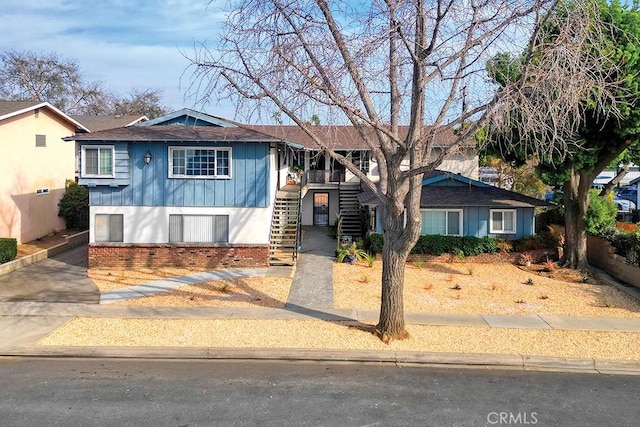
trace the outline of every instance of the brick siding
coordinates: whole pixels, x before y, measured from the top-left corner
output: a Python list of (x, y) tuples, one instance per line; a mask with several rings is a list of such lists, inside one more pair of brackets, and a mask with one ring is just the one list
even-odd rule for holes
[(253, 268), (268, 267), (269, 259), (269, 245), (235, 245), (231, 246), (179, 245), (158, 244), (154, 245), (147, 244), (141, 245), (113, 244), (108, 245), (96, 244), (90, 244), (88, 250), (88, 268), (103, 267), (117, 267), (121, 268), (134, 267), (182, 267), (202, 269), (241, 268)]

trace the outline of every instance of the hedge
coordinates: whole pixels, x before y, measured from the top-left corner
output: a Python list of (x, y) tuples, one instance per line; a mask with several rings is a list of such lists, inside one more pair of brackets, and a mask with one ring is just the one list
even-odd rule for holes
[(640, 233), (636, 232), (619, 232), (608, 239), (616, 249), (616, 253), (626, 258), (628, 263), (636, 266), (640, 266)]
[(13, 238), (0, 238), (0, 264), (8, 262), (14, 259), (17, 255), (17, 239)]
[[(488, 237), (480, 238), (468, 236), (421, 235), (410, 253), (417, 254), (441, 255), (445, 253), (459, 254), (460, 252), (467, 256), (477, 255), (483, 253), (493, 253), (497, 252), (497, 244), (495, 240)], [(381, 253), (383, 245), (383, 236), (379, 233), (373, 233), (368, 237), (366, 248), (373, 253)]]

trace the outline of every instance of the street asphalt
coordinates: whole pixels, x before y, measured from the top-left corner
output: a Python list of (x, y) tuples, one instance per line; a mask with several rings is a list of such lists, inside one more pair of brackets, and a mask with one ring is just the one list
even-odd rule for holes
[[(37, 345), (37, 341), (75, 317), (142, 318), (287, 319), (352, 320), (369, 322), (378, 318), (377, 310), (332, 309), (331, 288), (316, 283), (331, 283), (332, 268), (317, 268), (320, 257), (331, 261), (333, 254), (333, 241), (327, 238), (323, 246), (316, 245), (299, 254), (298, 269), (240, 269), (195, 274), (147, 284), (101, 295), (95, 286), (86, 276), (86, 245), (74, 249), (0, 277), (0, 356), (7, 356), (153, 358), (298, 360), (372, 362), (437, 366), (479, 366), (531, 370), (549, 370), (617, 374), (640, 374), (640, 361), (614, 361), (585, 358), (564, 358), (531, 356), (446, 353), (354, 351), (304, 349), (250, 349), (131, 347), (63, 347)], [(223, 277), (262, 276), (293, 276), (291, 296), (285, 308), (204, 308), (115, 306), (108, 302), (142, 296), (191, 283)], [(466, 315), (433, 313), (405, 313), (408, 324), (509, 328), (563, 329), (640, 332), (640, 321), (633, 319), (592, 318), (557, 316)], [(640, 290), (621, 285), (603, 273), (603, 278), (628, 293), (640, 299)], [(317, 267), (310, 271), (308, 266), (314, 263)]]

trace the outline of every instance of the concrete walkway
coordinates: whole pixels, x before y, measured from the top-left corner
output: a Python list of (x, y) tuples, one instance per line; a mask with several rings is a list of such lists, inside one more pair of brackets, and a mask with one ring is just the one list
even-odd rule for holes
[(87, 278), (87, 244), (74, 248), (39, 262), (25, 267), (0, 277), (0, 301), (28, 301), (74, 303), (98, 303), (100, 296), (98, 289), (92, 281)]
[[(178, 288), (184, 286), (208, 281), (225, 280), (249, 277), (265, 277), (268, 275), (273, 277), (266, 268), (258, 269), (250, 269), (233, 269), (194, 273), (188, 275), (178, 276), (129, 287), (113, 291), (105, 292), (100, 295), (100, 304), (105, 304), (133, 299), (142, 297)], [(282, 274), (288, 274), (284, 270)]]
[(335, 241), (329, 234), (329, 229), (325, 227), (303, 226), (304, 238), (302, 244), (302, 249), (299, 254), (295, 273), (286, 307), (291, 308), (307, 308), (312, 309), (333, 307), (333, 264), (335, 257)]
[[(229, 319), (304, 319), (311, 320), (375, 322), (378, 318), (378, 310), (345, 309), (270, 308), (266, 307), (232, 308), (119, 306), (106, 304), (46, 303), (24, 301), (26, 302), (0, 302), (0, 318), (10, 316), (41, 317), (60, 317), (143, 318)], [(640, 332), (640, 319), (583, 317), (550, 315), (504, 315), (407, 312), (405, 318), (408, 324), (420, 325), (531, 329), (584, 330), (630, 332)], [(2, 338), (0, 331), (0, 343)]]

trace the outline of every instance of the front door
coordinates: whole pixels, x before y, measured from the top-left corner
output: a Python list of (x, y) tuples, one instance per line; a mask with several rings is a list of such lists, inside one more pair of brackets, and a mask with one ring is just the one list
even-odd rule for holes
[(313, 220), (313, 225), (323, 226), (327, 226), (329, 221), (329, 211), (328, 207), (329, 201), (329, 193), (314, 193)]

